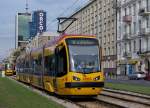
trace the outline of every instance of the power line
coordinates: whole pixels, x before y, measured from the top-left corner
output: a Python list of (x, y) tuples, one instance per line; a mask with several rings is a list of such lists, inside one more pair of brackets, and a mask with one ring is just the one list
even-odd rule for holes
[(72, 8), (73, 8), (73, 6), (80, 0), (75, 0), (77, 1), (73, 2), (73, 4), (69, 7), (64, 10), (59, 16), (59, 17), (64, 15), (66, 12)]
[[(62, 13), (58, 15), (58, 17), (63, 16), (69, 9), (70, 11), (72, 7), (73, 9), (74, 4), (75, 6), (77, 2), (78, 4), (79, 0), (75, 0), (77, 1), (73, 2), (73, 4), (64, 10)], [(49, 27), (51, 25), (55, 23), (56, 23), (57, 19), (55, 19), (57, 18), (53, 19), (49, 22), (47, 26)]]

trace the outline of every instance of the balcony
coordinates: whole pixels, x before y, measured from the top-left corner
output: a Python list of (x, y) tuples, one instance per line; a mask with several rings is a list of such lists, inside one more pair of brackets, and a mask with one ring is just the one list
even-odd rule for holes
[(127, 33), (126, 32), (123, 36), (122, 40), (129, 40), (130, 38), (129, 34)]
[(123, 16), (123, 21), (127, 23), (131, 23), (132, 21), (132, 16), (130, 15), (127, 15)]
[(141, 50), (137, 51), (137, 54), (141, 56), (145, 56), (145, 55), (150, 53), (150, 47), (146, 48), (142, 48)]
[(146, 16), (150, 15), (150, 9), (142, 8), (140, 9), (139, 10), (139, 15), (142, 16)]
[(132, 57), (132, 54), (128, 52), (124, 52), (123, 55), (123, 57), (130, 58)]
[(150, 33), (150, 28), (141, 28), (140, 33), (141, 35), (148, 36)]

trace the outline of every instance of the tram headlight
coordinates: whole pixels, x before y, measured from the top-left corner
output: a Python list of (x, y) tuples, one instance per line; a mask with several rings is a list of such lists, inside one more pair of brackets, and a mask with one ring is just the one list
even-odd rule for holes
[(81, 81), (79, 80), (81, 79), (75, 76), (73, 76), (73, 80), (77, 81)]
[(100, 76), (98, 76), (94, 78), (95, 81), (100, 80)]

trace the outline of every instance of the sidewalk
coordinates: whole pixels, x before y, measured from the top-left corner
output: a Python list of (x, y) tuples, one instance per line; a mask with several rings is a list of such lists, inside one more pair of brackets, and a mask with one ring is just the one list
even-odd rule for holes
[(112, 76), (108, 76), (104, 78), (107, 80), (129, 80), (128, 77), (129, 76), (120, 75), (116, 76), (118, 75), (114, 75)]

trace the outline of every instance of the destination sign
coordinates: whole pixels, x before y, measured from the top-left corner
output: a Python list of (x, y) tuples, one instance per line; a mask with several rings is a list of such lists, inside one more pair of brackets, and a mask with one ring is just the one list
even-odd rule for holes
[(68, 39), (66, 40), (67, 44), (72, 45), (93, 45), (98, 44), (98, 40), (97, 39), (87, 38), (70, 38), (72, 39)]

